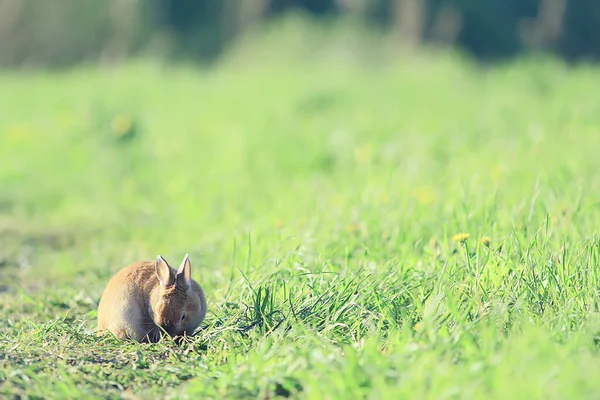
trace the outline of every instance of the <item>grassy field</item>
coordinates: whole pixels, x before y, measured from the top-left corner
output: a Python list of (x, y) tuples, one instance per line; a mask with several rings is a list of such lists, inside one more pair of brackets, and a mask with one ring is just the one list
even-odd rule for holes
[[(551, 60), (520, 61), (484, 69), (451, 56), (438, 55), (394, 62), (378, 67), (342, 61), (242, 65), (232, 61), (208, 72), (141, 62), (118, 69), (85, 68), (69, 72), (0, 74), (0, 365), (0, 396), (29, 398), (223, 398), (390, 399), (403, 398), (600, 399), (600, 227), (600, 96), (599, 68), (569, 68)], [(206, 289), (210, 310), (201, 330), (188, 344), (142, 345), (95, 337), (96, 307), (109, 277), (128, 263), (161, 255), (177, 265), (187, 251), (192, 259), (192, 275)]]

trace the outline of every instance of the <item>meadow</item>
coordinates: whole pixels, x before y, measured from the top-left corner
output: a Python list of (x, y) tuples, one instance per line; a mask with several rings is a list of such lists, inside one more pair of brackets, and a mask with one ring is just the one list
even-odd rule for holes
[[(8, 398), (144, 398), (455, 399), (590, 399), (600, 397), (600, 342), (600, 182), (598, 154), (600, 147), (600, 68), (587, 65), (569, 67), (554, 59), (530, 58), (483, 67), (457, 55), (439, 53), (392, 60), (378, 65), (367, 60), (349, 62), (343, 55), (322, 61), (244, 63), (233, 57), (217, 67), (201, 69), (142, 61), (115, 68), (89, 66), (63, 72), (1, 72), (0, 128), (0, 396)], [(193, 276), (207, 292), (210, 311), (199, 333), (181, 346), (167, 340), (153, 345), (120, 342), (112, 337), (95, 337), (96, 310), (103, 288), (114, 273), (129, 263), (162, 255), (175, 266), (189, 251)]]

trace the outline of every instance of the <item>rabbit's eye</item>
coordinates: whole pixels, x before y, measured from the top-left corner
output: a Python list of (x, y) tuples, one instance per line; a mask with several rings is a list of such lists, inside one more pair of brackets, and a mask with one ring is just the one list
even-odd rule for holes
[(183, 312), (181, 316), (181, 321), (184, 321), (186, 316), (185, 312), (184, 314)]

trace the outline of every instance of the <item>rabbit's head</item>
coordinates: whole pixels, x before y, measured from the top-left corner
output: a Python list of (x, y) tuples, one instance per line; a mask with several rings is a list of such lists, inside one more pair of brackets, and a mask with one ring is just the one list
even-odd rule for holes
[(201, 288), (191, 277), (191, 266), (189, 255), (186, 255), (177, 271), (170, 267), (166, 260), (160, 254), (155, 260), (155, 269), (159, 284), (151, 297), (150, 304), (150, 314), (155, 324), (172, 336), (178, 336), (183, 334), (192, 335), (194, 330), (200, 325), (206, 313), (206, 302)]

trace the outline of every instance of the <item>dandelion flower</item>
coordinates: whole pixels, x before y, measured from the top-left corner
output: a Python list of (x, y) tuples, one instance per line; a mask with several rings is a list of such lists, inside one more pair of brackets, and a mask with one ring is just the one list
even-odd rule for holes
[(416, 332), (420, 332), (423, 328), (423, 324), (422, 322), (418, 322), (414, 325), (414, 329)]
[(483, 236), (481, 239), (481, 243), (487, 247), (489, 247), (491, 242), (491, 238), (488, 236)]
[(23, 141), (25, 138), (30, 132), (30, 130), (28, 126), (21, 124), (17, 125), (16, 125), (9, 127), (7, 134), (7, 138), (10, 142), (15, 143)]
[(350, 233), (354, 233), (358, 231), (359, 229), (359, 227), (355, 224), (349, 224), (346, 228), (346, 230)]
[(460, 234), (455, 234), (452, 238), (453, 241), (464, 243), (470, 236), (470, 234), (466, 233), (458, 233)]
[(114, 133), (119, 137), (123, 137), (131, 133), (133, 126), (133, 121), (129, 116), (121, 114), (115, 117), (112, 122), (111, 126)]
[(357, 164), (362, 165), (369, 164), (371, 161), (373, 157), (373, 149), (368, 145), (364, 145), (362, 146), (358, 146), (354, 151), (354, 157)]
[(503, 174), (503, 170), (502, 166), (498, 165), (496, 165), (491, 169), (490, 173), (492, 180), (497, 181), (502, 178)]
[(429, 204), (435, 199), (435, 193), (433, 188), (429, 186), (425, 186), (417, 188), (413, 191), (413, 194), (416, 198), (419, 203), (424, 205)]

